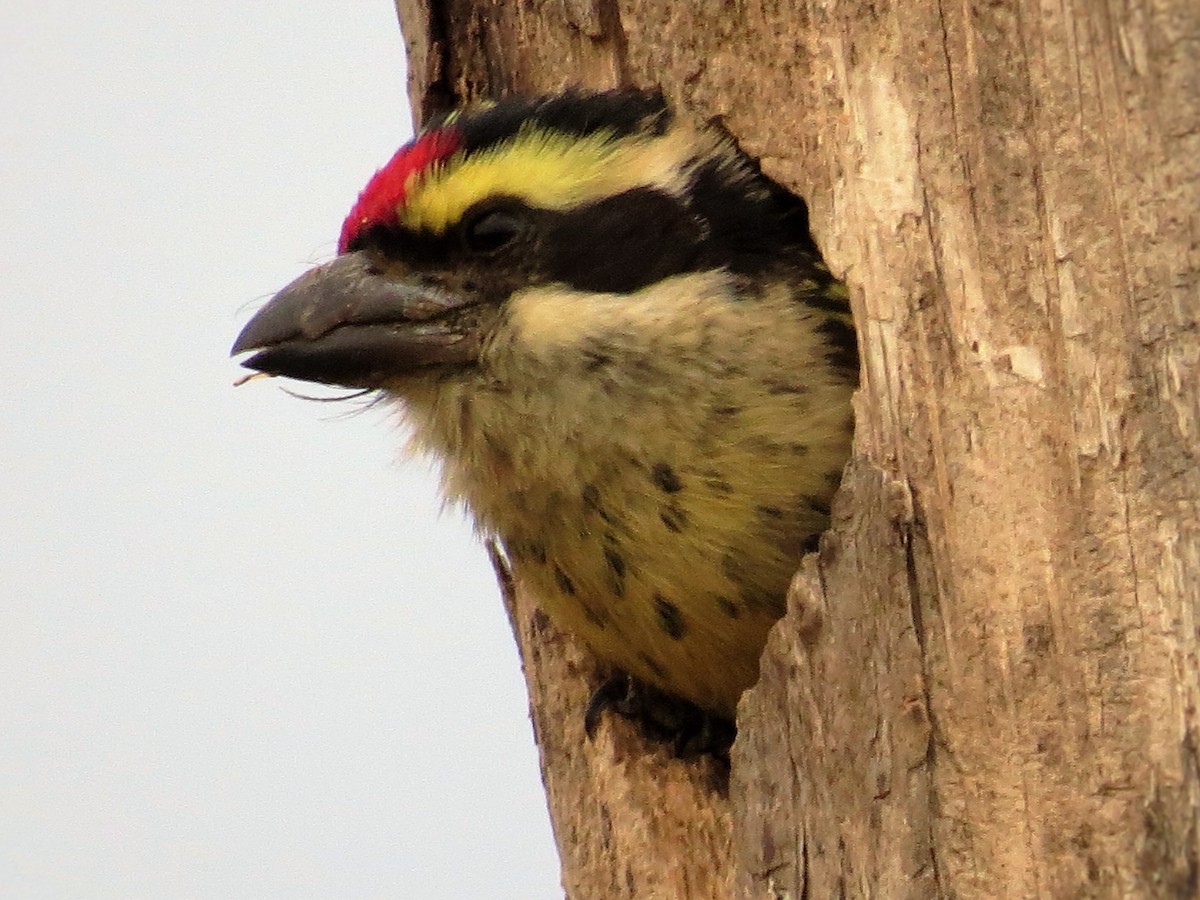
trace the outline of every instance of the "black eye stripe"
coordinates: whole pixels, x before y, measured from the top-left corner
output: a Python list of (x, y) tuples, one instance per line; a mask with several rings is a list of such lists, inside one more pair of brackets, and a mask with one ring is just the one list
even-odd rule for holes
[(578, 290), (624, 293), (635, 291), (664, 278), (693, 269), (703, 238), (702, 225), (679, 199), (650, 188), (635, 188), (576, 209), (548, 214), (544, 225), (545, 241), (542, 249), (544, 270), (550, 280), (563, 282)]

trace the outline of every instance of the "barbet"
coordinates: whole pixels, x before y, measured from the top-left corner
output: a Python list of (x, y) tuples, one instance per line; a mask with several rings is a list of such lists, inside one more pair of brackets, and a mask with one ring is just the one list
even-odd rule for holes
[(767, 631), (782, 614), (787, 586), (801, 555), (828, 524), (830, 502), (849, 452), (859, 356), (844, 287), (830, 275), (809, 235), (805, 205), (765, 177), (723, 134), (675, 114), (658, 92), (624, 90), (508, 100), (455, 113), (431, 124), (370, 180), (342, 227), (337, 257), (288, 285), (249, 322), (232, 349), (255, 352), (243, 365), (263, 373), (381, 392), (401, 405), (417, 449), (439, 458), (446, 498), (467, 506), (481, 532), (500, 539), (517, 577), (533, 589), (545, 611), (610, 665), (718, 716), (732, 720), (740, 693), (755, 681)]

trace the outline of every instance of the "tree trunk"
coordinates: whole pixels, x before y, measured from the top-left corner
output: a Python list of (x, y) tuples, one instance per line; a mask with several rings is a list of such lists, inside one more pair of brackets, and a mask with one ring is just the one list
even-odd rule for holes
[(642, 745), (635, 730), (607, 720), (594, 744), (581, 737), (579, 714), (595, 675), (584, 653), (551, 628), (519, 585), (511, 608), (525, 663), (566, 890), (570, 897), (1191, 897), (1200, 895), (1200, 58), (1200, 5), (1195, 2), (1038, 4), (1025, 0), (989, 3), (606, 0), (398, 0), (418, 115), (478, 96), (570, 86), (660, 85), (683, 111), (722, 122), (767, 173), (808, 200), (815, 239), (851, 289), (864, 359), (854, 458), (819, 553), (805, 559), (763, 659), (763, 680), (743, 698), (728, 793), (711, 764), (673, 761)]

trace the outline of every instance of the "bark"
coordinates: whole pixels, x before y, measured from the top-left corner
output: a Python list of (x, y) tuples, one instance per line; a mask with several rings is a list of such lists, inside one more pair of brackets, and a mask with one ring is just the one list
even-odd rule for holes
[(1193, 0), (1049, 5), (1020, 0), (993, 3), (605, 0), (397, 0), (409, 50), (414, 108), (422, 114), (475, 96), (569, 86), (660, 85), (683, 110), (721, 122), (772, 176), (809, 201), (817, 243), (852, 290), (864, 362), (854, 459), (819, 553), (805, 559), (763, 659), (763, 680), (742, 701), (728, 795), (713, 769), (666, 759), (614, 722), (590, 745), (578, 732), (579, 711), (595, 676), (584, 654), (549, 626), (518, 588), (512, 610), (531, 689), (532, 707), (568, 895), (572, 897), (1192, 897), (1200, 893), (1200, 136), (1200, 7)]

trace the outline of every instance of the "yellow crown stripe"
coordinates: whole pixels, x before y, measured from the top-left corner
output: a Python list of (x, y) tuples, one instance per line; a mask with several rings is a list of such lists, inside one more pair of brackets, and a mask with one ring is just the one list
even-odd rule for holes
[(688, 164), (711, 148), (711, 140), (681, 125), (661, 136), (616, 138), (605, 132), (581, 137), (543, 129), (524, 129), (508, 141), (467, 156), (460, 153), (424, 173), (415, 175), (407, 190), (407, 202), (397, 213), (401, 225), (412, 229), (441, 234), (458, 222), (473, 205), (491, 196), (512, 196), (540, 209), (563, 210), (639, 187), (649, 187), (678, 195), (685, 189)]

